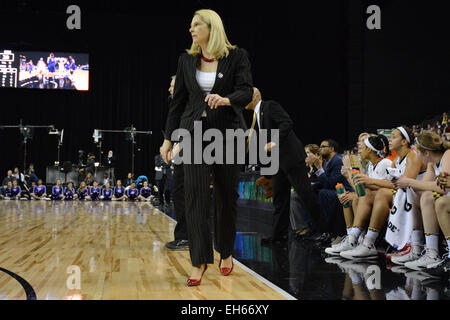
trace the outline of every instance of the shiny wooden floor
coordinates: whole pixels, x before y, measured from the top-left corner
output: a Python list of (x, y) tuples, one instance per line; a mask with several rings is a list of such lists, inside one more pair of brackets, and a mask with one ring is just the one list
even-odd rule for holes
[[(197, 300), (211, 299), (218, 300), (239, 300), (243, 299), (268, 300), (286, 298), (263, 282), (237, 266), (229, 277), (221, 276), (218, 269), (218, 253), (215, 257), (216, 261), (214, 266), (210, 265), (200, 287), (186, 287), (186, 281), (191, 269), (188, 251), (170, 251), (165, 249), (164, 244), (172, 240), (175, 222), (147, 203), (109, 202), (76, 202), (26, 201), (0, 201), (0, 267), (16, 274), (28, 282), (35, 291), (37, 299), (59, 300), (63, 299), (104, 300), (118, 299)], [(26, 291), (16, 279), (4, 272), (0, 271), (0, 299), (26, 299)]]

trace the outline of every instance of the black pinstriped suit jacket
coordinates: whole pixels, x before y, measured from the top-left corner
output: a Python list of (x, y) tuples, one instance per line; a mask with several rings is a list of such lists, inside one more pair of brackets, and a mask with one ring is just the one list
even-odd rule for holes
[[(218, 120), (214, 124), (219, 128), (231, 128), (235, 129), (240, 128), (246, 129), (246, 125), (242, 115), (242, 112), (247, 104), (252, 100), (253, 92), (253, 85), (251, 71), (251, 67), (246, 50), (239, 48), (230, 51), (228, 56), (218, 60), (218, 64), (215, 82), (210, 94), (219, 94), (220, 96), (229, 98), (231, 106), (223, 106), (210, 112), (217, 112), (214, 118)], [(173, 98), (169, 108), (166, 125), (166, 129), (164, 133), (166, 139), (171, 140), (171, 136), (173, 131), (178, 128), (186, 129), (189, 131), (193, 130), (194, 122), (200, 119), (204, 110), (209, 107), (204, 101), (206, 96), (199, 86), (196, 77), (196, 71), (200, 57), (183, 53), (179, 58)]]

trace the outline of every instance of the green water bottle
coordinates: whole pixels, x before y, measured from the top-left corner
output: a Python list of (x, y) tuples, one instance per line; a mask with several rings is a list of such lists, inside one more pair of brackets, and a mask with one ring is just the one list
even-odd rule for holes
[[(344, 184), (338, 183), (336, 186), (336, 190), (338, 195), (346, 194), (345, 193), (345, 189), (343, 185)], [(347, 208), (351, 207), (351, 202), (348, 202), (343, 204), (343, 208)]]
[[(356, 192), (358, 197), (364, 197), (366, 195), (365, 188), (363, 184), (355, 184)], [(359, 174), (359, 170), (355, 169), (352, 172), (352, 178)]]

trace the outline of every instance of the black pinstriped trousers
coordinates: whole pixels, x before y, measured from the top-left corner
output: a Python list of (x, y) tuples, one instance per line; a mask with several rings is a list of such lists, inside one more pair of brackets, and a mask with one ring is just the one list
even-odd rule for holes
[[(186, 205), (186, 221), (187, 227), (191, 262), (193, 266), (198, 266), (201, 264), (214, 264), (214, 259), (212, 233), (208, 223), (210, 216), (211, 200), (210, 183), (212, 178), (214, 187), (213, 191), (214, 209), (215, 213), (214, 218), (214, 247), (219, 253), (222, 259), (229, 257), (233, 251), (236, 232), (236, 223), (239, 177), (241, 165), (233, 164), (213, 164), (209, 165), (204, 164), (184, 164), (184, 181)], [(210, 127), (215, 127), (217, 128), (214, 117), (207, 119), (203, 118), (203, 131)], [(224, 149), (224, 162), (226, 158), (226, 153)]]

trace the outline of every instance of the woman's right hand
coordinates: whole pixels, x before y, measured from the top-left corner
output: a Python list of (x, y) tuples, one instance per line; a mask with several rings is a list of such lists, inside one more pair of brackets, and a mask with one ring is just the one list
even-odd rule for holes
[(170, 161), (170, 153), (172, 149), (172, 142), (169, 140), (165, 139), (162, 146), (160, 148), (160, 154), (164, 161), (168, 164)]
[(341, 169), (341, 173), (345, 178), (349, 179), (349, 167), (342, 166)]
[(341, 204), (347, 204), (345, 203), (351, 202), (357, 198), (357, 196), (355, 192), (350, 192), (346, 191), (345, 194), (341, 195), (338, 195), (339, 200)]

